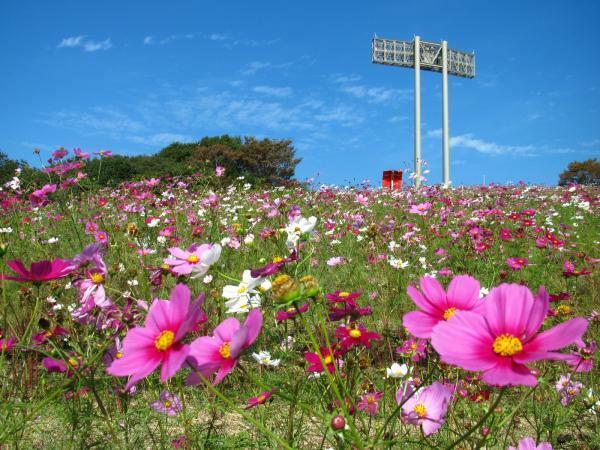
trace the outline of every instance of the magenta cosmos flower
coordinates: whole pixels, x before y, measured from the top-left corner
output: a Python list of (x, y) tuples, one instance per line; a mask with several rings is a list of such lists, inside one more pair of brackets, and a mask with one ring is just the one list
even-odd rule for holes
[(541, 333), (537, 334), (548, 312), (549, 296), (545, 289), (541, 286), (535, 299), (527, 287), (515, 284), (502, 284), (492, 290), (485, 299), (483, 312), (479, 314), (469, 311), (458, 311), (451, 320), (439, 323), (434, 329), (432, 335), (432, 345), (440, 355), (443, 362), (455, 365), (470, 371), (482, 371), (484, 382), (497, 386), (516, 385), (536, 386), (537, 380), (524, 363), (540, 360), (567, 359), (568, 355), (554, 352), (574, 343), (583, 347), (582, 337), (588, 326), (587, 320), (583, 318), (574, 318)]
[(445, 385), (439, 382), (436, 382), (431, 385), (419, 391), (413, 395), (402, 405), (403, 417), (408, 423), (421, 426), (424, 435), (427, 436), (435, 432), (444, 424), (444, 420), (452, 395), (453, 390), (451, 386)]
[(76, 266), (69, 260), (56, 259), (51, 261), (46, 260), (32, 263), (29, 270), (23, 264), (21, 260), (13, 260), (5, 262), (18, 276), (12, 276), (0, 275), (0, 279), (22, 282), (28, 282), (39, 283), (46, 281), (62, 278), (69, 275), (75, 270)]
[(243, 325), (235, 318), (227, 318), (216, 327), (212, 336), (199, 337), (191, 343), (188, 361), (195, 370), (188, 378), (188, 384), (198, 384), (201, 380), (195, 371), (199, 372), (205, 378), (213, 373), (217, 372), (213, 385), (219, 384), (236, 366), (238, 358), (244, 350), (254, 343), (262, 327), (263, 316), (259, 309), (253, 309), (248, 315)]
[(189, 352), (189, 346), (180, 342), (186, 334), (199, 323), (206, 321), (206, 317), (200, 306), (205, 299), (203, 294), (197, 298), (195, 302), (190, 305), (190, 292), (188, 287), (179, 283), (171, 292), (170, 301), (155, 299), (150, 308), (143, 327), (137, 327), (130, 329), (124, 339), (121, 351), (122, 356), (114, 360), (107, 370), (109, 374), (116, 376), (131, 376), (125, 387), (126, 391), (137, 382), (151, 374), (161, 363), (161, 381), (165, 381), (172, 377), (181, 368)]
[(366, 394), (361, 395), (361, 400), (357, 406), (358, 410), (363, 411), (367, 414), (371, 416), (376, 416), (378, 409), (378, 404), (383, 396), (383, 392), (369, 392)]
[(518, 448), (509, 445), (508, 450), (554, 450), (551, 444), (547, 442), (542, 442), (538, 445), (536, 445), (536, 441), (530, 437), (526, 437), (528, 438), (521, 439), (518, 444)]
[(425, 215), (431, 206), (431, 202), (423, 202), (425, 203), (415, 204), (411, 205), (411, 208), (409, 209), (409, 213), (417, 214), (420, 215)]
[(476, 279), (466, 275), (460, 275), (453, 278), (446, 292), (438, 281), (431, 277), (423, 277), (420, 281), (421, 292), (412, 286), (408, 287), (407, 292), (415, 304), (419, 307), (420, 311), (415, 311), (405, 314), (403, 318), (403, 325), (414, 336), (425, 339), (430, 338), (433, 328), (440, 322), (448, 320), (458, 311), (467, 311), (480, 312), (483, 307), (483, 301), (479, 298), (480, 284)]
[(177, 247), (169, 248), (171, 257), (164, 259), (164, 263), (172, 267), (172, 272), (178, 275), (189, 275), (193, 273), (192, 279), (205, 275), (211, 265), (219, 259), (221, 251), (221, 246), (217, 244), (204, 244), (200, 245), (194, 244), (186, 250)]

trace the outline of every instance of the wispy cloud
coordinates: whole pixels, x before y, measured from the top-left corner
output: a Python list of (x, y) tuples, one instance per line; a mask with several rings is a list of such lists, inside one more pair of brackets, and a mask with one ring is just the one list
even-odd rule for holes
[(252, 61), (240, 72), (244, 75), (252, 75), (260, 70), (267, 69), (279, 69), (286, 68), (292, 65), (294, 63), (290, 62), (275, 64), (270, 62)]
[[(531, 157), (534, 156), (539, 156), (543, 154), (560, 154), (577, 153), (577, 150), (567, 147), (556, 148), (543, 145), (536, 146), (534, 145), (509, 145), (488, 141), (478, 138), (472, 133), (464, 134), (450, 137), (449, 144), (454, 147), (469, 149), (485, 154), (497, 156), (502, 155), (514, 155)], [(441, 138), (442, 132), (441, 128), (427, 131), (425, 138)]]
[(293, 92), (292, 88), (288, 87), (283, 87), (261, 86), (257, 86), (253, 88), (254, 92), (267, 95), (278, 97), (290, 97)]
[(153, 43), (154, 42), (154, 38), (151, 36), (146, 36), (143, 40), (143, 44), (145, 45), (149, 45)]
[(392, 99), (407, 98), (410, 93), (410, 90), (393, 89), (389, 88), (375, 87), (368, 87), (364, 85), (341, 86), (340, 91), (351, 95), (357, 98), (366, 99), (370, 102), (377, 103), (385, 102)]
[(224, 34), (215, 33), (208, 35), (208, 39), (212, 41), (224, 41), (228, 39), (228, 36)]
[(112, 47), (112, 43), (109, 37), (102, 41), (96, 41), (87, 39), (83, 36), (77, 36), (65, 38), (57, 45), (57, 48), (81, 48), (87, 52), (94, 52), (100, 50), (107, 50)]
[(342, 84), (353, 83), (361, 80), (363, 78), (359, 75), (339, 75), (339, 74), (334, 76), (332, 82), (336, 84)]
[(408, 118), (409, 117), (405, 116), (395, 115), (397, 116), (392, 116), (389, 120), (388, 118), (388, 122), (392, 123), (396, 123), (403, 122), (408, 120)]
[(166, 146), (172, 143), (177, 142), (185, 143), (186, 142), (193, 142), (194, 138), (188, 135), (183, 134), (171, 133), (159, 133), (146, 136), (130, 136), (129, 140), (133, 142), (151, 146), (156, 147)]

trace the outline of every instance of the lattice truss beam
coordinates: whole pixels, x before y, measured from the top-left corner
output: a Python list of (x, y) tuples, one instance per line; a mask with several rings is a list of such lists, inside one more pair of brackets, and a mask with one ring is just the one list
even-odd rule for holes
[[(380, 64), (413, 68), (415, 66), (414, 55), (414, 42), (374, 38), (372, 41), (372, 62)], [(475, 57), (474, 53), (469, 53), (448, 49), (448, 74), (468, 78), (475, 78)], [(420, 43), (420, 68), (423, 70), (442, 72), (442, 44), (422, 41)]]

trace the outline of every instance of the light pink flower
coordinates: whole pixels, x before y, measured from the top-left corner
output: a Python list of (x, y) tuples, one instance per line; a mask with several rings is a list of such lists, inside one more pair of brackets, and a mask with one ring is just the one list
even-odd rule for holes
[(509, 445), (508, 450), (554, 450), (551, 444), (547, 442), (542, 442), (537, 446), (534, 438), (528, 437), (520, 440), (517, 448)]
[(216, 166), (215, 170), (215, 174), (218, 178), (219, 177), (223, 176), (225, 172), (225, 168), (221, 166)]
[(204, 377), (217, 372), (213, 385), (218, 384), (233, 370), (241, 353), (253, 344), (261, 330), (263, 317), (260, 309), (253, 309), (248, 315), (243, 325), (235, 318), (227, 318), (216, 327), (212, 336), (199, 337), (191, 343), (188, 361), (195, 370), (188, 378), (188, 384), (196, 384), (201, 381), (196, 371)]
[(344, 258), (340, 256), (336, 256), (328, 259), (326, 264), (331, 267), (334, 267), (340, 265), (344, 263)]
[(589, 325), (585, 318), (574, 318), (541, 333), (537, 334), (548, 313), (549, 297), (545, 289), (541, 286), (535, 299), (527, 287), (515, 284), (502, 284), (492, 290), (484, 300), (484, 308), (482, 314), (466, 311), (457, 312), (449, 321), (441, 322), (434, 328), (431, 341), (434, 348), (440, 355), (443, 362), (455, 365), (470, 371), (483, 371), (483, 381), (491, 385), (519, 385), (534, 386), (538, 383), (536, 378), (525, 364), (532, 361), (566, 359), (568, 355), (554, 352), (574, 343), (583, 347), (582, 337)]
[(177, 284), (171, 293), (170, 301), (155, 299), (151, 306), (143, 327), (136, 327), (129, 330), (123, 342), (121, 353), (122, 357), (115, 359), (107, 371), (110, 375), (119, 376), (131, 376), (125, 387), (126, 391), (137, 382), (151, 374), (161, 364), (161, 381), (166, 381), (173, 376), (181, 368), (189, 352), (189, 346), (180, 342), (188, 332), (200, 323), (206, 321), (206, 317), (200, 306), (204, 300), (204, 295), (199, 296), (194, 303), (190, 305), (190, 292), (188, 287), (183, 284)]
[(407, 289), (407, 293), (420, 310), (407, 313), (403, 318), (403, 325), (414, 336), (425, 339), (430, 338), (433, 328), (440, 322), (448, 320), (458, 311), (468, 311), (481, 312), (483, 307), (483, 301), (479, 298), (480, 284), (476, 279), (466, 275), (460, 275), (453, 278), (448, 287), (447, 293), (443, 288), (441, 284), (434, 278), (426, 276), (420, 279), (421, 292), (411, 285)]
[(219, 259), (221, 251), (221, 246), (217, 244), (204, 244), (200, 245), (194, 244), (186, 250), (176, 247), (169, 248), (171, 257), (164, 259), (164, 263), (172, 267), (172, 272), (178, 275), (189, 275), (194, 273), (193, 278), (204, 276), (211, 265)]
[(432, 203), (428, 202), (423, 202), (425, 203), (415, 204), (411, 205), (409, 212), (410, 213), (421, 215), (425, 215), (430, 208)]
[(436, 382), (411, 396), (402, 406), (403, 417), (408, 423), (421, 426), (424, 435), (427, 436), (437, 431), (445, 422), (444, 416), (445, 416), (451, 399), (453, 390), (451, 386), (447, 386), (439, 382)]

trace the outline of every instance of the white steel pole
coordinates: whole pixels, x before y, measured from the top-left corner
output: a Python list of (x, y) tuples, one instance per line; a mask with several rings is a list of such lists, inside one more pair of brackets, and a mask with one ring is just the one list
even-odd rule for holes
[(450, 187), (450, 171), (449, 136), (448, 91), (448, 74), (447, 41), (442, 41), (442, 73), (443, 77), (442, 84), (443, 114), (443, 153), (442, 157), (443, 161), (443, 183), (444, 187)]
[(414, 58), (415, 80), (415, 91), (414, 95), (415, 105), (414, 142), (414, 184), (416, 188), (419, 188), (421, 183), (421, 132), (420, 109), (420, 37), (415, 35), (414, 42)]

